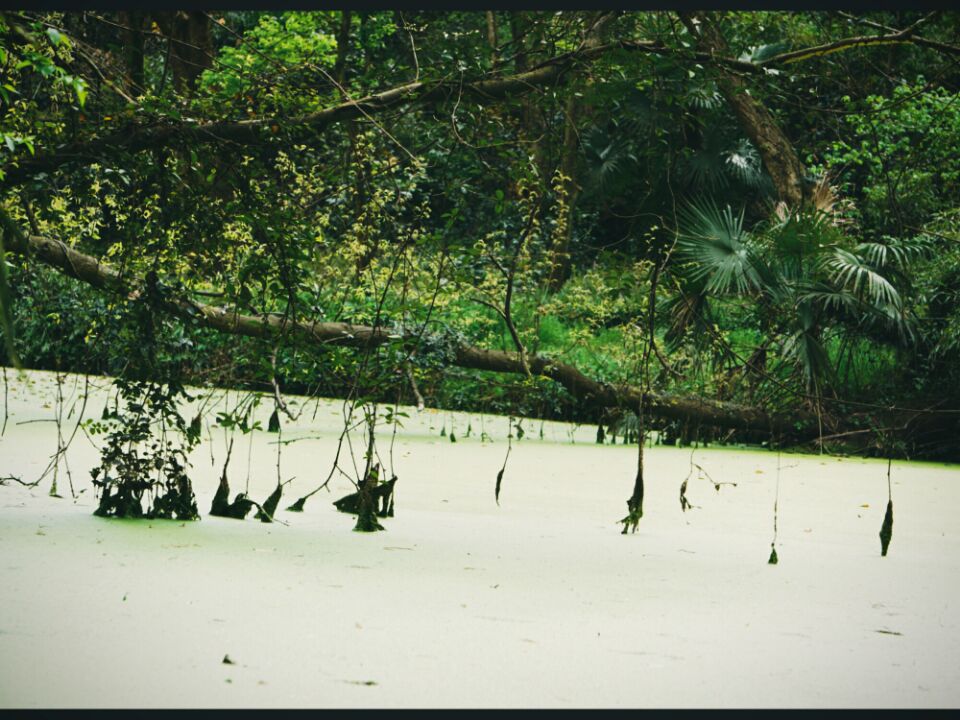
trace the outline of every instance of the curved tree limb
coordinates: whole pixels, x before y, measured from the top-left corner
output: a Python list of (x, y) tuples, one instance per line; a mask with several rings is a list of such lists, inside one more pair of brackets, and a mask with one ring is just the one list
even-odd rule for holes
[(74, 142), (28, 157), (22, 157), (6, 168), (2, 187), (16, 187), (41, 172), (51, 172), (70, 164), (98, 162), (109, 153), (117, 150), (133, 153), (175, 142), (209, 143), (230, 142), (241, 145), (258, 145), (281, 127), (292, 133), (315, 133), (331, 125), (365, 117), (404, 105), (442, 102), (460, 92), (486, 101), (503, 99), (561, 82), (563, 76), (577, 65), (597, 58), (622, 44), (599, 44), (593, 37), (606, 23), (598, 22), (590, 30), (578, 49), (552, 58), (529, 70), (505, 77), (492, 77), (464, 84), (448, 81), (412, 82), (358, 99), (349, 99), (325, 109), (296, 118), (265, 118), (236, 121), (197, 122), (189, 120), (182, 122), (135, 126), (116, 131), (102, 137)]
[[(734, 101), (733, 96), (746, 96), (741, 80), (733, 73), (764, 73), (772, 66), (792, 63), (852, 48), (884, 44), (914, 44), (952, 55), (960, 55), (960, 47), (915, 36), (912, 28), (883, 35), (846, 38), (835, 42), (780, 54), (758, 63), (731, 58), (726, 44), (715, 28), (688, 13), (681, 13), (681, 19), (691, 28), (690, 19), (701, 25), (700, 48), (694, 51), (671, 47), (657, 40), (615, 40), (600, 42), (600, 35), (615, 17), (617, 13), (603, 13), (586, 32), (578, 49), (551, 58), (530, 69), (506, 77), (494, 76), (467, 83), (451, 81), (411, 82), (357, 99), (349, 99), (322, 110), (295, 118), (274, 117), (234, 121), (197, 122), (193, 120), (132, 126), (95, 138), (73, 142), (29, 156), (21, 156), (3, 168), (6, 175), (0, 187), (17, 187), (40, 173), (49, 173), (69, 165), (95, 163), (117, 151), (133, 153), (176, 142), (203, 143), (229, 142), (240, 145), (261, 145), (282, 127), (289, 133), (301, 137), (350, 120), (368, 118), (378, 113), (406, 105), (439, 103), (462, 94), (488, 101), (526, 94), (540, 88), (561, 83), (567, 73), (614, 50), (625, 50), (673, 56), (682, 61), (712, 64), (727, 71), (721, 89), (740, 118), (749, 110), (746, 100)], [(764, 156), (765, 164), (771, 153), (764, 150), (764, 141), (745, 128)], [(792, 190), (782, 197), (789, 202), (794, 199)], [(770, 171), (776, 182), (781, 173)], [(19, 40), (24, 41), (33, 37), (26, 35)]]
[(813, 58), (821, 57), (853, 48), (895, 44), (903, 44), (913, 42), (908, 30), (892, 34), (872, 36), (852, 37), (829, 43), (779, 54), (756, 64), (763, 66), (789, 64), (799, 62)]

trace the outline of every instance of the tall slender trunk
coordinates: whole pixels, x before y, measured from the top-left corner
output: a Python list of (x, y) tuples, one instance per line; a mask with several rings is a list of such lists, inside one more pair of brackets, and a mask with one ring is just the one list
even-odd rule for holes
[(197, 80), (204, 70), (212, 67), (214, 54), (211, 21), (204, 11), (175, 11), (173, 12), (157, 12), (152, 15), (163, 32), (170, 40), (169, 64), (175, 87), (179, 92), (188, 93), (194, 89)]
[(570, 253), (574, 231), (574, 210), (579, 191), (576, 175), (579, 146), (579, 136), (576, 125), (578, 106), (576, 96), (572, 91), (565, 104), (565, 121), (563, 142), (561, 154), (560, 171), (563, 176), (563, 185), (565, 192), (564, 221), (562, 231), (551, 250), (552, 264), (549, 286), (554, 292), (560, 289), (569, 277), (571, 269)]
[(487, 35), (487, 41), (491, 51), (491, 66), (493, 70), (496, 70), (499, 64), (498, 49), (498, 31), (496, 22), (496, 18), (493, 11), (486, 11)]
[[(521, 102), (521, 139), (531, 144), (531, 153), (541, 178), (545, 183), (549, 181), (548, 161), (542, 140), (546, 123), (541, 111), (531, 98), (524, 96)], [(530, 20), (527, 13), (518, 11), (509, 13), (509, 22), (511, 41), (509, 48), (513, 55), (514, 69), (516, 73), (526, 73), (530, 68), (527, 47), (527, 36), (538, 29)]]
[(120, 11), (119, 16), (120, 24), (124, 26), (123, 34), (124, 50), (124, 58), (126, 69), (126, 87), (128, 94), (132, 97), (137, 97), (145, 92), (144, 53), (145, 38), (142, 31), (146, 14), (139, 11)]
[[(354, 216), (359, 218), (366, 202), (366, 179), (365, 164), (359, 153), (357, 124), (354, 119), (347, 123), (348, 150), (344, 158), (345, 174), (349, 177), (349, 165), (353, 165), (354, 186), (353, 205)], [(333, 74), (338, 86), (338, 91), (342, 102), (347, 102), (349, 82), (346, 71), (346, 62), (351, 46), (352, 11), (344, 9), (341, 14), (341, 21), (337, 36), (337, 53)], [(357, 261), (356, 272), (358, 276), (368, 267), (378, 251), (378, 244), (375, 240)], [(361, 42), (365, 31), (365, 17), (361, 15)], [(368, 56), (364, 50), (365, 63)]]

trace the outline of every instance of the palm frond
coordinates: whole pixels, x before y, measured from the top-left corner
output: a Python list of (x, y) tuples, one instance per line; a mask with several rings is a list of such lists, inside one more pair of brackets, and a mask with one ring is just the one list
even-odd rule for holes
[(600, 127), (594, 126), (584, 131), (581, 136), (586, 162), (586, 180), (584, 184), (588, 191), (605, 192), (625, 175), (636, 162), (636, 158), (630, 151), (626, 143), (613, 137)]
[(726, 158), (731, 142), (729, 130), (722, 123), (707, 123), (702, 126), (696, 139), (690, 139), (697, 147), (688, 147), (681, 158), (680, 173), (683, 180), (693, 188), (713, 192), (727, 187), (731, 181), (726, 166)]
[(723, 162), (721, 157), (706, 150), (688, 151), (681, 159), (681, 177), (688, 186), (697, 189), (713, 192), (727, 188), (729, 181), (723, 170)]
[(809, 209), (791, 213), (782, 202), (774, 208), (773, 223), (768, 233), (773, 250), (782, 258), (795, 259), (815, 256), (843, 241), (839, 231), (832, 223), (829, 214), (816, 209)]
[(877, 268), (894, 267), (900, 269), (905, 269), (915, 260), (928, 256), (935, 246), (930, 238), (923, 236), (907, 239), (899, 239), (885, 236), (882, 242), (863, 242), (857, 245), (856, 252), (861, 255), (872, 265)]
[(748, 62), (759, 63), (789, 50), (791, 46), (790, 42), (784, 41), (780, 42), (751, 47), (749, 52), (745, 52), (741, 54), (739, 59)]
[(782, 352), (785, 358), (791, 361), (800, 369), (807, 387), (818, 393), (826, 381), (835, 379), (835, 370), (830, 360), (829, 355), (813, 329), (800, 329), (787, 336), (782, 345)]
[(865, 327), (877, 327), (896, 333), (902, 345), (908, 345), (916, 341), (916, 319), (914, 315), (908, 312), (906, 308), (889, 305), (882, 305), (878, 306), (869, 306), (868, 311), (861, 319), (862, 323)]
[(834, 283), (875, 305), (888, 304), (898, 309), (901, 307), (901, 298), (897, 289), (864, 258), (841, 248), (834, 248), (832, 252), (824, 258), (823, 265)]
[[(692, 329), (700, 328), (705, 323), (710, 321), (710, 310), (707, 297), (700, 288), (682, 291), (668, 298), (663, 304), (663, 311), (669, 319), (669, 326), (664, 337), (667, 348), (671, 352), (677, 350)], [(694, 337), (702, 337), (706, 333), (694, 333)]]
[(856, 297), (846, 290), (829, 285), (825, 283), (814, 282), (812, 283), (802, 283), (798, 285), (798, 300), (819, 307), (828, 312), (835, 314), (856, 309), (861, 304)]
[(762, 184), (764, 177), (763, 165), (758, 153), (748, 139), (740, 139), (733, 148), (724, 153), (727, 170), (739, 181), (750, 188), (758, 188)]
[(723, 101), (716, 83), (711, 80), (704, 82), (695, 84), (687, 89), (687, 101), (693, 106), (702, 109), (712, 109), (721, 105)]
[(743, 294), (763, 287), (761, 274), (758, 270), (759, 260), (753, 251), (748, 234), (743, 229), (743, 210), (737, 216), (728, 205), (721, 211), (712, 200), (702, 200), (687, 205), (681, 212), (680, 239), (678, 245), (680, 257), (687, 263), (686, 273), (690, 280), (703, 283), (705, 292), (723, 294), (732, 293)]

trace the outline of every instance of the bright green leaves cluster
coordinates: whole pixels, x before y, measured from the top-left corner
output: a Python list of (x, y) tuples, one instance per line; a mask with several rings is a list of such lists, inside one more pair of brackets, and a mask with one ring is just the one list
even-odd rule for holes
[[(19, 28), (25, 36), (22, 43), (13, 43), (0, 47), (0, 67), (4, 67), (4, 74), (0, 82), (0, 165), (24, 152), (34, 155), (39, 139), (38, 128), (51, 126), (49, 120), (43, 117), (31, 100), (40, 93), (49, 94), (51, 103), (71, 105), (76, 113), (85, 107), (88, 93), (87, 80), (69, 69), (74, 58), (73, 43), (66, 35), (53, 28), (45, 28), (39, 23), (33, 23), (31, 29)], [(0, 17), (0, 30), (11, 32), (4, 19)], [(0, 182), (6, 174), (0, 168)]]
[[(232, 45), (220, 48), (216, 69), (206, 71), (201, 78), (201, 87), (216, 98), (233, 100), (246, 97), (251, 112), (259, 112), (265, 88), (275, 105), (288, 109), (306, 109), (311, 103), (306, 99), (312, 97), (314, 106), (319, 100), (330, 101), (332, 89), (329, 83), (329, 74), (335, 62), (337, 45), (333, 29), (338, 22), (339, 13), (326, 12), (287, 12), (261, 15), (257, 24)], [(284, 80), (289, 73), (314, 91), (303, 96), (302, 87), (296, 91), (289, 87), (291, 78)], [(289, 89), (273, 92), (274, 86), (282, 89), (286, 84)], [(325, 88), (326, 92), (317, 93), (318, 88)]]
[(860, 203), (866, 228), (891, 234), (908, 230), (916, 231), (943, 203), (960, 203), (960, 105), (956, 94), (943, 87), (932, 87), (921, 77), (913, 84), (904, 83), (894, 88), (889, 96), (869, 96), (860, 102), (845, 97), (848, 113), (845, 117), (846, 134), (833, 143), (825, 156), (824, 169), (841, 176), (844, 190), (862, 198)]

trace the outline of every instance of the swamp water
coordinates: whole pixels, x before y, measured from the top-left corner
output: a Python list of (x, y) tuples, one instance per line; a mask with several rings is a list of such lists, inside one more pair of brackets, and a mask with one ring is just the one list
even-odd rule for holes
[[(283, 418), (281, 478), (287, 481), (275, 524), (210, 517), (208, 513), (227, 451), (222, 430), (213, 427), (190, 457), (201, 522), (97, 519), (89, 473), (99, 454), (81, 430), (67, 453), (74, 488), (61, 464), (57, 498), (49, 497), (50, 477), (32, 489), (7, 480), (0, 494), (0, 707), (191, 707), (280, 706), (640, 707), (957, 706), (960, 698), (960, 468), (933, 464), (893, 462), (891, 487), (897, 516), (887, 557), (881, 557), (879, 533), (888, 500), (885, 461), (784, 454), (781, 458), (776, 565), (769, 565), (778, 456), (764, 451), (700, 448), (693, 458), (721, 488), (694, 472), (684, 492), (693, 509), (681, 511), (679, 488), (690, 469), (690, 449), (655, 447), (647, 453), (645, 513), (636, 534), (619, 534), (635, 471), (636, 446), (595, 445), (596, 428), (546, 423), (524, 420), (524, 439), (514, 439), (496, 506), (493, 489), (507, 449), (508, 419), (409, 409), (395, 443), (396, 513), (383, 521), (387, 532), (353, 533), (355, 517), (335, 511), (332, 502), (355, 489), (342, 475), (307, 501), (303, 514), (283, 510), (328, 476), (341, 428), (342, 402), (310, 403), (295, 425)], [(0, 443), (0, 475), (32, 481), (42, 473), (57, 447), (55, 375), (9, 372), (9, 419)], [(277, 486), (277, 435), (258, 431), (236, 437), (229, 470), (232, 495), (246, 489), (249, 452), (249, 494), (261, 504)], [(63, 434), (75, 426), (84, 379), (70, 375), (64, 381)], [(107, 399), (108, 380), (95, 378), (85, 415), (98, 419)], [(377, 433), (381, 457), (388, 464), (390, 426)], [(267, 397), (255, 413), (265, 428), (273, 403)], [(362, 429), (353, 435), (353, 451), (362, 472)], [(289, 398), (295, 414), (303, 400)]]

